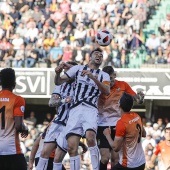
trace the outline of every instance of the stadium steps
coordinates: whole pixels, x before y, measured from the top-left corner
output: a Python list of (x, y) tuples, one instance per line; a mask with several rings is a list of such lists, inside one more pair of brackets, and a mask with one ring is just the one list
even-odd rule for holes
[(143, 29), (143, 31), (146, 37), (148, 37), (150, 33), (154, 31), (158, 36), (159, 34), (158, 28), (160, 25), (162, 20), (165, 19), (166, 15), (166, 14), (170, 13), (170, 1), (168, 0), (163, 0), (162, 2), (161, 0), (160, 6), (158, 6), (155, 16), (154, 14), (151, 19), (147, 22), (149, 23), (147, 24), (145, 29)]

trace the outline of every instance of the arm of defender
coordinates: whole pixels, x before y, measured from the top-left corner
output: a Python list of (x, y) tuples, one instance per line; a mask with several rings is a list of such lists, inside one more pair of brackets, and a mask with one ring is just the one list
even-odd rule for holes
[(35, 156), (39, 147), (40, 139), (41, 141), (41, 136), (39, 136), (34, 143), (32, 148), (29, 160), (28, 170), (32, 170), (33, 169), (33, 165), (35, 158)]
[(150, 169), (154, 168), (154, 164), (157, 157), (157, 155), (153, 153), (152, 157), (151, 158), (150, 165), (149, 163), (149, 168), (152, 168)]
[(103, 132), (107, 139), (109, 143), (109, 144), (115, 152), (121, 151), (120, 150), (123, 143), (123, 139), (125, 139), (123, 137), (119, 137), (115, 136), (114, 142), (112, 139), (110, 133), (111, 135), (111, 132), (109, 128), (106, 128)]
[(26, 127), (23, 121), (23, 117), (21, 116), (15, 116), (14, 119), (15, 125), (15, 129), (19, 132), (21, 133), (21, 137), (24, 138), (26, 138), (28, 135), (28, 130), (27, 125)]
[(58, 105), (61, 101), (61, 100), (60, 96), (56, 94), (52, 94), (50, 99), (49, 102), (49, 107), (57, 107)]

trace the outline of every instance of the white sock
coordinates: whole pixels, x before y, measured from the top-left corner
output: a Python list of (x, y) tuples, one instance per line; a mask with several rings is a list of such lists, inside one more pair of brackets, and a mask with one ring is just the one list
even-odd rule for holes
[(62, 170), (62, 162), (58, 163), (53, 162), (53, 170)]
[(40, 157), (37, 165), (36, 170), (46, 170), (48, 165), (48, 161), (49, 159), (44, 158)]
[(93, 147), (89, 147), (90, 154), (91, 158), (91, 162), (92, 164), (93, 170), (99, 170), (100, 162), (100, 157), (99, 150), (97, 146), (97, 145)]
[(80, 170), (80, 157), (78, 154), (77, 156), (71, 157), (70, 158), (70, 169), (73, 170)]

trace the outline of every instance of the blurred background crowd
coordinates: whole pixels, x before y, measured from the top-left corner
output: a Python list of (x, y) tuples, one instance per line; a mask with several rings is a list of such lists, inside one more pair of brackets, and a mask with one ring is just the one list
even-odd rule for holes
[[(88, 63), (89, 57), (89, 53), (95, 46), (95, 34), (100, 29), (108, 29), (114, 36), (112, 43), (108, 46), (103, 48), (104, 54), (104, 65), (108, 64), (118, 68), (139, 68), (143, 64), (165, 64), (170, 63), (170, 6), (166, 6), (165, 10), (163, 10), (168, 0), (85, 0), (4, 0), (0, 2), (0, 64), (2, 68), (6, 66), (11, 67), (55, 67), (61, 61), (67, 61), (71, 60), (83, 64)], [(153, 27), (152, 22), (156, 15), (160, 13), (158, 21), (156, 19), (157, 25)], [(148, 32), (147, 31), (150, 27), (154, 28)]]
[[(170, 123), (169, 119), (167, 117), (163, 118), (159, 118), (155, 121), (148, 120), (144, 117), (142, 117), (143, 124), (146, 131), (146, 138), (143, 138), (142, 145), (143, 148), (145, 153), (146, 163), (146, 170), (150, 170), (149, 168), (150, 160), (151, 162), (151, 157), (155, 150), (158, 143), (166, 138), (163, 137), (165, 133), (164, 129), (168, 123)], [(29, 158), (29, 157), (33, 144), (35, 140), (39, 135), (39, 134), (43, 132), (46, 127), (51, 121), (53, 119), (54, 115), (50, 113), (47, 113), (44, 118), (43, 122), (38, 122), (37, 124), (37, 115), (33, 111), (29, 114), (31, 115), (25, 119), (25, 123), (28, 125), (30, 133), (26, 139), (22, 138), (21, 139), (21, 145), (27, 160), (28, 162)], [(92, 170), (89, 151), (87, 151), (87, 153), (83, 155), (81, 155), (81, 160), (82, 166), (81, 170)], [(63, 162), (63, 163), (68, 170), (70, 169), (69, 160), (69, 155), (67, 154)], [(159, 157), (159, 155), (156, 161), (154, 169), (151, 169), (154, 170), (160, 170), (158, 167)], [(109, 162), (108, 166), (108, 170), (111, 168), (111, 164)], [(87, 142), (83, 139), (81, 140), (85, 143)], [(81, 148), (79, 148), (79, 153), (81, 152)]]

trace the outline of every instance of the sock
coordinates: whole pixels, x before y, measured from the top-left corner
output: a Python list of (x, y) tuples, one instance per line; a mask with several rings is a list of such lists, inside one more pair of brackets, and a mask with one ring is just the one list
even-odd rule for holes
[(36, 170), (46, 170), (48, 165), (48, 161), (49, 159), (44, 158), (40, 157), (37, 165)]
[(53, 170), (62, 170), (62, 163), (60, 162), (61, 163), (57, 163), (53, 162)]
[(80, 170), (80, 157), (78, 154), (77, 156), (71, 157), (70, 158), (70, 169), (73, 170)]
[(99, 156), (100, 156), (98, 147), (97, 146), (97, 145), (93, 147), (89, 147), (90, 154), (91, 158), (91, 162), (92, 164), (93, 170), (99, 170), (99, 161), (100, 163), (99, 158), (100, 160)]
[(100, 160), (100, 170), (107, 170), (107, 164), (103, 164)]

